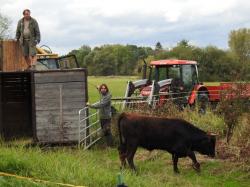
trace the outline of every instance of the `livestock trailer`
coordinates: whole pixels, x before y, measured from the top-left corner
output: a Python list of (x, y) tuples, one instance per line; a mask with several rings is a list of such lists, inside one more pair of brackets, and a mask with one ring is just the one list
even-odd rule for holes
[[(34, 142), (43, 143), (77, 143), (78, 139), (78, 111), (85, 106), (88, 98), (87, 83), (87, 69), (71, 69), (69, 70), (53, 70), (43, 71), (21, 72), (0, 72), (0, 132), (4, 139), (11, 139), (19, 137), (33, 137)], [(84, 128), (86, 124), (82, 124), (83, 128)]]

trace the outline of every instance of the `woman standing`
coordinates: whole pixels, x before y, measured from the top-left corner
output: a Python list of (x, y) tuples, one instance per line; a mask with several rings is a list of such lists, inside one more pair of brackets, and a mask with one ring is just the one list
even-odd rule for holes
[(99, 113), (101, 126), (103, 134), (106, 140), (108, 146), (112, 146), (113, 142), (113, 140), (111, 132), (111, 99), (112, 95), (109, 92), (109, 90), (106, 84), (101, 84), (98, 89), (101, 95), (101, 97), (100, 101), (94, 104), (88, 106), (91, 108), (99, 109)]

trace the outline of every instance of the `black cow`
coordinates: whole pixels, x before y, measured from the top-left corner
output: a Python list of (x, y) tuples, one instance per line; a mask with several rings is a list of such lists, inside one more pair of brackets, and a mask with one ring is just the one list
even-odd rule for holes
[(174, 172), (178, 173), (179, 171), (177, 166), (178, 158), (189, 156), (193, 162), (193, 167), (196, 171), (200, 171), (200, 165), (197, 161), (194, 152), (195, 151), (208, 156), (213, 157), (215, 156), (215, 144), (216, 140), (214, 135), (209, 135), (205, 132), (194, 126), (188, 122), (184, 120), (178, 119), (171, 119), (160, 117), (152, 117), (134, 114), (122, 113), (118, 120), (119, 135), (120, 139), (119, 154), (122, 166), (125, 166), (127, 158), (130, 168), (135, 170), (135, 166), (133, 160), (136, 151), (138, 146), (142, 147), (151, 151), (151, 150), (156, 149), (165, 150), (172, 154), (173, 166)]

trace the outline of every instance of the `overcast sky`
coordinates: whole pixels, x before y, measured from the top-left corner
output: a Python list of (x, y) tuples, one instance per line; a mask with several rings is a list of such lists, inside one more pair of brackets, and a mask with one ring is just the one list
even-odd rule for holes
[(171, 47), (175, 46), (177, 42), (183, 39), (189, 40), (190, 43), (201, 47), (209, 45), (213, 45), (224, 49), (228, 47), (228, 36), (231, 30), (246, 27), (250, 27), (250, 0), (143, 0), (0, 0), (0, 12), (9, 17), (12, 21), (13, 38), (17, 22), (22, 16), (22, 11), (27, 8), (31, 10), (31, 16), (35, 18), (38, 22), (40, 27), (42, 38), (41, 44), (45, 44), (51, 47), (54, 52), (64, 54), (85, 44), (92, 47), (104, 44), (133, 44), (143, 46), (154, 46), (159, 40), (164, 47)]

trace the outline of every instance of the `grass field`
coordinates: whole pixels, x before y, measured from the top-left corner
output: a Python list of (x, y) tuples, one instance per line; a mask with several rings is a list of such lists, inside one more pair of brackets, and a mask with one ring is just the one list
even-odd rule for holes
[[(117, 183), (117, 176), (120, 171), (119, 167), (120, 165), (116, 148), (104, 148), (101, 143), (89, 151), (84, 151), (75, 147), (71, 148), (67, 147), (61, 147), (51, 148), (27, 147), (27, 143), (31, 140), (18, 140), (11, 142), (4, 142), (0, 141), (0, 172), (4, 172), (55, 182), (65, 183), (77, 185), (97, 187), (114, 187)], [(222, 186), (229, 187), (250, 186), (250, 179), (249, 166), (241, 163), (228, 160), (210, 159), (198, 154), (198, 160), (201, 164), (201, 173), (196, 173), (191, 166), (191, 161), (187, 158), (180, 159), (179, 164), (180, 174), (173, 174), (171, 157), (168, 153), (160, 151), (155, 151), (151, 153), (140, 148), (135, 155), (135, 163), (138, 169), (138, 175), (125, 168), (123, 172), (123, 177), (126, 184), (130, 187), (150, 187), (185, 186), (189, 187), (204, 186), (212, 187)], [(89, 98), (90, 102), (98, 101), (99, 95), (95, 87), (101, 83), (107, 83), (113, 96), (123, 96), (126, 83), (129, 79), (135, 79), (135, 77), (130, 78), (126, 77), (89, 77)], [(0, 186), (7, 187), (30, 187), (61, 186), (52, 183), (34, 182), (33, 180), (19, 179), (12, 177), (6, 177), (0, 176)], [(207, 121), (212, 121), (211, 117), (207, 116)], [(220, 124), (221, 122), (215, 122)]]
[(96, 87), (97, 86), (102, 84), (103, 83), (107, 84), (111, 93), (113, 97), (122, 97), (124, 96), (127, 83), (127, 81), (131, 80), (135, 80), (138, 78), (136, 77), (119, 76), (113, 77), (114, 76), (109, 76), (105, 77), (103, 76), (95, 77), (91, 76), (89, 77), (88, 78), (88, 83), (89, 101), (92, 103), (98, 101), (100, 96), (99, 97), (99, 93)]
[[(62, 148), (51, 150), (42, 150), (39, 148), (26, 148), (19, 144), (17, 147), (7, 147), (2, 145), (0, 149), (0, 170), (5, 172), (14, 173), (18, 175), (31, 177), (55, 182), (68, 183), (76, 185), (112, 187), (116, 185), (116, 179), (119, 172), (119, 163), (116, 149), (109, 149), (97, 148), (84, 152), (82, 150), (66, 148)], [(230, 186), (249, 186), (249, 174), (244, 166), (240, 164), (227, 161), (208, 159), (202, 156), (198, 156), (198, 159), (201, 163), (201, 167), (202, 171), (198, 174), (192, 169), (190, 160), (186, 158), (179, 160), (179, 168), (181, 173), (177, 175), (173, 173), (172, 168), (171, 158), (168, 153), (157, 151), (150, 153), (141, 149), (136, 153), (135, 162), (138, 168), (138, 174), (133, 173), (128, 169), (124, 169), (123, 176), (127, 185), (132, 187), (143, 186), (157, 186), (161, 187), (168, 186)], [(35, 183), (31, 181), (5, 177), (0, 177), (0, 186), (58, 186), (54, 184)]]

